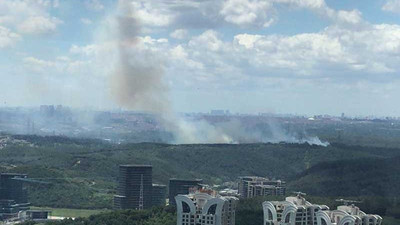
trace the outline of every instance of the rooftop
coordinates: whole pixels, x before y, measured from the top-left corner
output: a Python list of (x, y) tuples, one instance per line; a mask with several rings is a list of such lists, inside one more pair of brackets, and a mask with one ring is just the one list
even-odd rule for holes
[(152, 165), (146, 165), (132, 164), (127, 164), (123, 165), (120, 165), (120, 167), (128, 167), (133, 168), (137, 167), (152, 168)]
[(194, 181), (201, 182), (204, 180), (200, 179), (182, 179), (174, 178), (170, 178), (170, 182), (171, 180), (176, 181)]

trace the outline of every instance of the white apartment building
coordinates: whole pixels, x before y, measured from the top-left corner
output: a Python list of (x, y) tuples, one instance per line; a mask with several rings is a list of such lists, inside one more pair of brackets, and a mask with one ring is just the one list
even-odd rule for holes
[(216, 194), (216, 192), (205, 190), (200, 190), (191, 193), (187, 195), (179, 195), (175, 197), (177, 209), (177, 225), (235, 225), (235, 212), (238, 198), (231, 196), (220, 196)]
[(336, 210), (321, 212), (317, 212), (317, 219), (318, 225), (379, 225), (382, 223), (382, 219), (379, 215), (367, 214), (362, 211), (356, 206), (353, 204), (351, 205), (346, 205), (338, 206)]
[(310, 203), (301, 195), (297, 195), (296, 197), (288, 197), (283, 201), (267, 201), (263, 203), (264, 221), (263, 225), (380, 225), (382, 222), (382, 218), (377, 215), (370, 215), (363, 212), (357, 207), (353, 205), (348, 206), (348, 205), (339, 206), (336, 210), (330, 210), (328, 206), (324, 205), (318, 205)]

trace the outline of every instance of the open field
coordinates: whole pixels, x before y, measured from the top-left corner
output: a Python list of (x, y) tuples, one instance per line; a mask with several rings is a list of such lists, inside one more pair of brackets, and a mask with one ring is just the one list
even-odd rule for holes
[(75, 209), (61, 208), (41, 207), (36, 207), (34, 206), (30, 208), (34, 210), (48, 210), (52, 212), (51, 214), (52, 216), (61, 217), (72, 218), (83, 217), (85, 218), (90, 216), (93, 215), (111, 211), (109, 210), (103, 209), (105, 210), (99, 209), (90, 210), (88, 209)]

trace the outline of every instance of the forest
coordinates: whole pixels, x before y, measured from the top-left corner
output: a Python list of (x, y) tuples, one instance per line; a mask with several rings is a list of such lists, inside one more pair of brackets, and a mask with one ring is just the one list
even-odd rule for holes
[[(118, 174), (118, 164), (151, 164), (153, 168), (153, 183), (168, 184), (169, 178), (202, 178), (205, 183), (221, 185), (231, 184), (240, 176), (252, 175), (286, 180), (289, 194), (292, 191), (301, 191), (313, 196), (326, 199), (345, 198), (358, 199), (364, 201), (361, 209), (392, 218), (400, 218), (400, 208), (397, 200), (400, 188), (400, 148), (352, 145), (340, 143), (332, 143), (327, 147), (304, 144), (270, 144), (266, 143), (244, 144), (214, 144), (178, 145), (151, 143), (113, 144), (98, 140), (69, 138), (57, 136), (49, 137), (17, 135), (17, 136), (8, 135), (8, 144), (0, 150), (0, 171), (25, 173), (33, 180), (46, 181), (46, 183), (26, 182), (29, 193), (29, 199), (32, 205), (61, 208), (100, 209), (112, 209), (112, 197), (115, 193)], [(243, 218), (252, 214), (260, 213), (259, 206), (244, 202), (239, 206), (238, 221), (242, 220), (239, 214), (244, 211)], [(98, 215), (110, 217), (123, 216), (129, 212), (115, 212)], [(149, 219), (145, 213), (133, 214), (137, 216), (142, 216), (147, 218), (142, 220), (143, 224)], [(164, 218), (167, 208), (157, 212)], [(82, 223), (89, 224), (95, 217), (86, 219)]]

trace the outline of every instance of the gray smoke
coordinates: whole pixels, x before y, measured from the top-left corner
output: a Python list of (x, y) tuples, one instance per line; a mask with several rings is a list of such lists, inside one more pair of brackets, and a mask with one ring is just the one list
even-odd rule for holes
[(140, 20), (136, 17), (135, 10), (130, 1), (126, 0), (120, 0), (118, 6), (118, 13), (116, 17), (117, 31), (115, 32), (118, 58), (115, 64), (115, 68), (111, 77), (111, 84), (112, 94), (118, 104), (125, 109), (150, 112), (159, 116), (162, 124), (167, 131), (172, 133), (174, 137), (174, 143), (235, 143), (276, 142), (305, 143), (324, 145), (318, 138), (310, 139), (299, 139), (284, 133), (280, 129), (273, 128), (272, 135), (267, 138), (262, 132), (245, 130), (243, 124), (238, 121), (230, 121), (225, 123), (215, 124), (211, 124), (204, 120), (197, 121), (193, 121), (182, 118), (173, 113), (168, 100), (168, 90), (163, 81), (164, 72), (163, 61), (150, 50), (143, 48), (140, 42)]
[(163, 72), (162, 62), (150, 52), (138, 48), (140, 29), (140, 22), (137, 18), (130, 2), (126, 0), (121, 0), (118, 5), (117, 26), (116, 38), (117, 40), (118, 58), (113, 75), (111, 77), (111, 87), (112, 93), (118, 104), (128, 109), (154, 112), (162, 114), (168, 110), (167, 89), (162, 81)]

